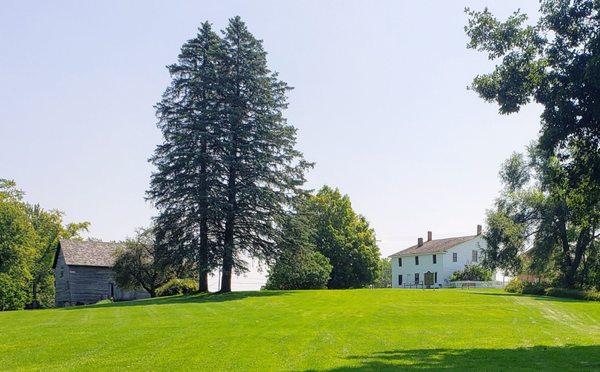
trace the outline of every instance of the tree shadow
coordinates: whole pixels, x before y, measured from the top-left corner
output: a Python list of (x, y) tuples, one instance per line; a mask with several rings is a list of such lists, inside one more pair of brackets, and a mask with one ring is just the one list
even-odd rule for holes
[(239, 292), (219, 293), (185, 295), (181, 295), (143, 299), (139, 300), (125, 301), (110, 303), (96, 304), (68, 307), (62, 308), (61, 310), (70, 310), (93, 309), (101, 308), (122, 307), (161, 305), (183, 304), (194, 303), (198, 304), (224, 302), (241, 300), (246, 298), (261, 297), (269, 297), (286, 295), (290, 292), (282, 291), (243, 291)]
[(516, 297), (526, 297), (541, 301), (562, 302), (593, 302), (593, 301), (582, 299), (569, 298), (565, 297), (560, 297), (541, 295), (526, 294), (503, 292), (498, 293), (482, 292), (468, 292), (473, 295), (490, 296)]
[(328, 369), (332, 371), (372, 370), (372, 371), (425, 369), (444, 370), (463, 370), (467, 369), (488, 370), (582, 370), (595, 370), (600, 369), (600, 345), (582, 346), (569, 345), (561, 347), (540, 346), (512, 349), (431, 349), (397, 350), (378, 352), (367, 355), (358, 355), (350, 356), (346, 359), (360, 363), (357, 365)]

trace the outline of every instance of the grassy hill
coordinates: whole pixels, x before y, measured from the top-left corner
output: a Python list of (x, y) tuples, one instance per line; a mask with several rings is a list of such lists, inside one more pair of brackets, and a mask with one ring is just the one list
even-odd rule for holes
[(366, 290), (245, 292), (222, 295), (175, 297), (74, 308), (0, 313), (0, 369), (185, 369), (260, 369), (327, 370), (405, 368), (482, 368), (493, 369), (524, 368), (547, 369), (600, 369), (600, 303), (542, 297), (513, 295), (493, 290)]

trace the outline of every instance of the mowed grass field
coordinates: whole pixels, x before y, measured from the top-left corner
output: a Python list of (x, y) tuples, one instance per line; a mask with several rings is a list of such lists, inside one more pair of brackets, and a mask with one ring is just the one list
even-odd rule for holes
[(600, 303), (532, 296), (513, 295), (497, 290), (422, 290), (364, 289), (332, 291), (269, 291), (152, 299), (133, 302), (60, 309), (0, 313), (0, 369), (12, 370), (105, 369), (168, 370), (322, 370), (443, 369), (475, 369), (600, 370)]

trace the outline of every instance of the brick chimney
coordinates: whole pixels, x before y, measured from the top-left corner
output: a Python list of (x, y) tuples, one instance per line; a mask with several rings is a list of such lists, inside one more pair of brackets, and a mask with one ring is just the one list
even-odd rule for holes
[(421, 247), (423, 244), (423, 238), (418, 238), (418, 247)]
[(432, 231), (428, 231), (427, 234), (427, 240), (428, 242), (432, 240)]
[(482, 225), (477, 225), (477, 235), (481, 235), (482, 233)]

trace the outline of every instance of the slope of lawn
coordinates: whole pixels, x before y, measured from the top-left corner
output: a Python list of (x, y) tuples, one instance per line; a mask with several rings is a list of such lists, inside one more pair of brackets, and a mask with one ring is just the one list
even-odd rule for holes
[(593, 370), (600, 369), (600, 303), (542, 297), (514, 295), (495, 290), (364, 290), (338, 291), (283, 291), (243, 292), (221, 295), (174, 297), (74, 308), (0, 313), (0, 369), (51, 369), (127, 369), (150, 370), (160, 369), (249, 370), (324, 370), (418, 368), (448, 368)]

